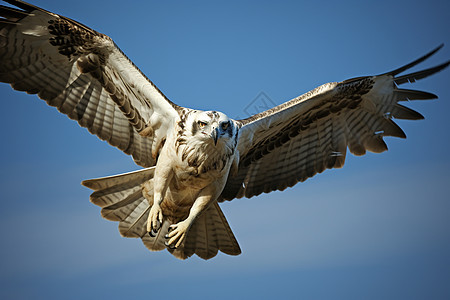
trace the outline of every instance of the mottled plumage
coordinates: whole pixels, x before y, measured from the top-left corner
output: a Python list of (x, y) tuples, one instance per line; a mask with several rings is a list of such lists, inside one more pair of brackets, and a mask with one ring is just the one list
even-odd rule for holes
[(122, 236), (140, 238), (148, 249), (155, 251), (166, 249), (176, 257), (184, 259), (195, 254), (205, 259), (213, 257), (220, 251), (233, 255), (241, 254), (241, 250), (226, 219), (219, 206), (219, 202), (244, 197), (251, 197), (292, 186), (328, 169), (343, 167), (347, 150), (356, 155), (363, 155), (368, 151), (379, 153), (388, 149), (382, 137), (389, 136), (404, 138), (405, 134), (393, 119), (421, 119), (422, 115), (398, 103), (407, 100), (436, 99), (434, 94), (415, 90), (399, 89), (399, 85), (429, 76), (447, 67), (449, 62), (421, 71), (400, 76), (398, 75), (433, 55), (440, 47), (408, 65), (387, 73), (325, 84), (307, 93), (271, 109), (242, 120), (233, 120), (220, 112), (195, 110), (178, 106), (166, 98), (161, 92), (124, 54), (109, 37), (68, 18), (52, 13), (22, 1), (6, 0), (15, 7), (0, 6), (0, 81), (8, 83), (15, 89), (35, 94), (94, 134), (133, 157), (136, 163), (145, 168), (134, 172), (84, 181), (84, 185), (94, 190), (90, 198), (93, 203), (101, 207), (101, 214), (106, 219), (119, 222), (119, 231)]

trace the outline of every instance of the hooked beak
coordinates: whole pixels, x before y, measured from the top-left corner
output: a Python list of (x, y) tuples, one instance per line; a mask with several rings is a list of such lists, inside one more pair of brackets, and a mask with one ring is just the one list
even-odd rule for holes
[(215, 127), (211, 133), (211, 137), (214, 141), (214, 144), (216, 147), (219, 135), (219, 128), (216, 127), (216, 129)]

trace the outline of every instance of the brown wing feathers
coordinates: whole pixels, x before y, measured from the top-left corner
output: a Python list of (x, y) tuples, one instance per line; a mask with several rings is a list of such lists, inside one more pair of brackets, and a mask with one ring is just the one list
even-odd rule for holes
[[(311, 92), (268, 111), (243, 120), (241, 131), (245, 135), (246, 125), (252, 132), (252, 141), (247, 151), (240, 149), (241, 157), (237, 176), (230, 176), (222, 195), (223, 199), (230, 200), (236, 197), (251, 197), (261, 193), (284, 189), (324, 171), (326, 169), (343, 167), (347, 150), (356, 155), (363, 155), (368, 151), (379, 153), (388, 149), (382, 137), (389, 136), (402, 138), (406, 137), (402, 129), (391, 118), (416, 120), (424, 118), (421, 114), (398, 103), (400, 101), (433, 99), (437, 96), (430, 93), (405, 89), (399, 89), (394, 85), (421, 79), (448, 67), (450, 61), (433, 68), (397, 77), (394, 76), (421, 62), (439, 50), (441, 46), (426, 55), (403, 67), (382, 75), (370, 77), (361, 77), (344, 81), (323, 92)], [(286, 108), (298, 111), (283, 120), (279, 120), (281, 115)], [(271, 127), (267, 128), (259, 126), (257, 122), (265, 122), (264, 118), (274, 118), (270, 121)]]
[[(159, 145), (166, 134), (161, 134), (145, 137), (141, 136), (139, 132), (152, 132), (152, 125), (164, 132), (169, 125), (170, 118), (176, 116), (176, 106), (165, 97), (120, 50), (110, 38), (68, 18), (62, 17), (21, 1), (7, 0), (18, 9), (0, 5), (0, 81), (10, 83), (14, 89), (38, 95), (49, 104), (76, 121), (92, 133), (128, 154), (132, 155), (137, 164), (144, 166), (154, 166), (155, 158), (151, 154), (157, 155)], [(149, 124), (151, 115), (158, 109), (161, 117), (152, 119), (155, 124)], [(136, 81), (139, 87), (148, 85), (145, 92), (134, 86)]]

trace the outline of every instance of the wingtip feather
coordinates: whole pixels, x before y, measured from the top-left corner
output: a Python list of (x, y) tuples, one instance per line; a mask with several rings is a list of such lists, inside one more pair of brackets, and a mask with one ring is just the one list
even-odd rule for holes
[(83, 180), (81, 183), (81, 185), (91, 189), (94, 189), (95, 183), (94, 185), (94, 180)]
[(441, 71), (446, 68), (450, 65), (450, 60), (446, 62), (437, 66), (420, 71), (408, 74), (398, 77), (394, 77), (394, 82), (398, 85), (409, 82), (411, 83), (429, 76)]
[(444, 45), (443, 43), (428, 53), (421, 57), (417, 59), (412, 62), (405, 65), (392, 71), (388, 72), (382, 75), (391, 75), (395, 77), (397, 75), (405, 71), (422, 62), (430, 57), (440, 50)]
[(13, 0), (3, 0), (3, 1), (19, 8), (22, 9), (27, 12), (30, 12), (34, 10), (43, 10), (38, 7), (31, 4), (23, 1)]
[(439, 97), (438, 96), (432, 93), (417, 90), (403, 89), (395, 89), (394, 92), (396, 95), (397, 102), (398, 101), (421, 100), (429, 100), (436, 99)]

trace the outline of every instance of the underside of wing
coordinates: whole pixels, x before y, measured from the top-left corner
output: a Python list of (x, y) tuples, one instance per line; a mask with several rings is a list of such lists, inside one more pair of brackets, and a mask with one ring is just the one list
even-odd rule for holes
[(354, 155), (363, 155), (368, 151), (379, 153), (388, 149), (382, 137), (389, 136), (403, 138), (407, 137), (403, 131), (392, 119), (418, 120), (424, 118), (421, 114), (398, 103), (407, 100), (422, 100), (438, 98), (432, 93), (397, 88), (398, 85), (424, 78), (441, 70), (448, 66), (450, 62), (425, 70), (401, 76), (396, 75), (426, 59), (437, 51), (440, 47), (402, 68), (381, 75), (356, 78), (337, 83), (329, 83), (272, 109), (240, 121), (242, 125), (238, 146), (240, 161), (236, 174), (230, 175), (222, 195), (222, 200), (230, 200), (234, 198), (249, 197), (277, 190), (283, 190), (322, 172), (326, 169), (339, 168), (344, 165), (347, 149)]
[(7, 2), (17, 7), (0, 6), (0, 81), (9, 83), (14, 89), (32, 94), (36, 94), (50, 105), (55, 107), (95, 135), (128, 154), (132, 155), (137, 164), (146, 167), (152, 166), (167, 133), (178, 117), (179, 107), (168, 100), (140, 71), (121, 51), (108, 36), (97, 32), (75, 21), (49, 12), (21, 1), (8, 0)]

